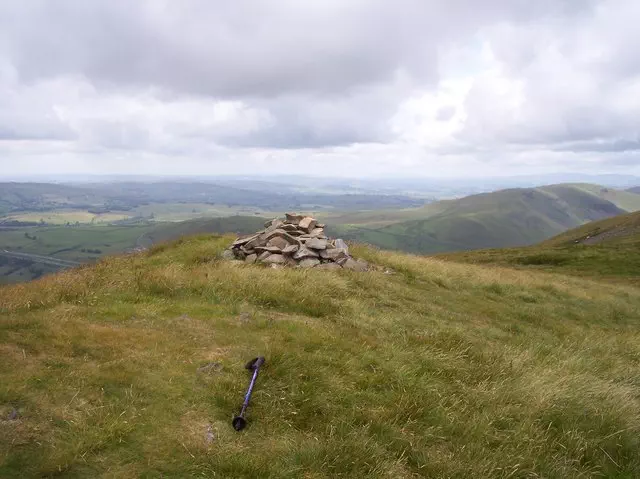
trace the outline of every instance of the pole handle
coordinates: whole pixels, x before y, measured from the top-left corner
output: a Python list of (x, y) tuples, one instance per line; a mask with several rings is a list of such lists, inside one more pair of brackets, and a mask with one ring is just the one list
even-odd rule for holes
[(265, 363), (265, 358), (262, 356), (254, 358), (245, 365), (245, 369), (249, 370), (253, 370), (258, 369)]

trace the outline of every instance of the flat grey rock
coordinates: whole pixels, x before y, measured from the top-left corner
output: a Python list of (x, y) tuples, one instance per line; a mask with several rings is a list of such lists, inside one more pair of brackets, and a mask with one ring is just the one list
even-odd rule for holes
[(314, 218), (310, 217), (306, 216), (308, 217), (305, 217), (301, 220), (300, 221), (298, 225), (300, 229), (307, 230), (305, 231), (309, 232), (314, 229), (317, 222)]
[(277, 229), (264, 235), (265, 243), (276, 237), (279, 237), (285, 240), (290, 244), (297, 244), (300, 242), (295, 237), (291, 235), (286, 231), (282, 229)]
[(282, 250), (282, 253), (286, 255), (291, 255), (295, 253), (299, 250), (299, 246), (297, 245), (288, 245), (287, 247)]
[(271, 255), (272, 253), (268, 252), (270, 251), (265, 251), (258, 256), (257, 261), (263, 261)]
[(261, 232), (238, 238), (233, 242), (232, 246), (240, 246), (245, 244), (258, 237), (262, 232)]
[(222, 253), (221, 255), (222, 259), (227, 260), (231, 260), (236, 259), (234, 252), (230, 249), (225, 249)]
[(265, 238), (265, 234), (264, 233), (259, 235), (244, 245), (244, 248), (247, 249), (251, 250), (258, 246), (265, 246), (267, 241)]
[(333, 261), (342, 266), (350, 259), (353, 259), (349, 256), (347, 255), (343, 255), (339, 257), (334, 259)]
[(273, 220), (271, 225), (270, 226), (266, 228), (265, 233), (267, 233), (267, 234), (278, 229), (284, 224), (281, 220), (277, 219)]
[(267, 246), (275, 247), (281, 250), (283, 250), (289, 246), (290, 246), (290, 243), (286, 239), (279, 236), (274, 236), (276, 237), (272, 237), (267, 243)]
[(255, 248), (256, 253), (261, 254), (259, 253), (266, 252), (278, 254), (282, 252), (283, 251), (279, 248), (274, 246), (260, 246)]
[(290, 213), (286, 213), (285, 216), (285, 222), (290, 224), (297, 225), (298, 225), (300, 221), (305, 217), (303, 216)]
[(328, 259), (332, 261), (336, 261), (342, 258), (348, 259), (349, 257), (347, 251), (341, 248), (327, 248), (326, 250), (320, 251), (320, 257), (324, 259)]
[(306, 241), (306, 247), (309, 248), (317, 250), (323, 250), (327, 248), (328, 243), (326, 239), (315, 238), (311, 238)]
[(335, 240), (335, 247), (340, 249), (344, 249), (348, 255), (348, 246), (344, 240), (339, 238)]
[(286, 262), (286, 258), (281, 254), (272, 254), (266, 258), (261, 261), (267, 264), (285, 264)]
[(299, 249), (293, 256), (293, 258), (297, 260), (301, 260), (307, 258), (316, 258), (319, 256), (318, 253), (309, 249), (304, 246), (303, 246), (299, 248)]

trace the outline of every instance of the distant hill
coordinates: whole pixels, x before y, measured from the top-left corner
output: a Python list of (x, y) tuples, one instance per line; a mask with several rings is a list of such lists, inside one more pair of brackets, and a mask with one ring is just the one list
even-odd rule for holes
[(640, 190), (635, 193), (631, 191), (615, 189), (592, 184), (573, 184), (569, 185), (559, 185), (541, 188), (548, 188), (552, 190), (556, 190), (562, 187), (568, 187), (578, 189), (595, 195), (603, 199), (611, 202), (620, 208), (629, 212), (640, 210)]
[(492, 264), (586, 276), (598, 279), (614, 279), (640, 285), (640, 211), (589, 223), (561, 234), (537, 245), (522, 248), (494, 249), (439, 255), (440, 258), (461, 262), (480, 264)]
[(279, 211), (292, 209), (310, 211), (321, 209), (355, 210), (417, 207), (426, 203), (425, 199), (396, 194), (342, 194), (321, 193), (306, 190), (304, 185), (299, 185), (296, 192), (290, 186), (279, 191), (277, 184), (268, 186), (260, 182), (249, 182), (243, 187), (204, 182), (184, 181), (159, 181), (157, 182), (127, 182), (72, 185), (37, 183), (22, 183), (8, 182), (0, 183), (0, 215), (24, 211), (49, 211), (63, 208), (129, 211), (142, 205), (176, 203), (189, 203), (222, 204), (232, 207), (259, 207), (266, 210)]
[(640, 186), (636, 186), (638, 187), (633, 187), (626, 190), (626, 191), (631, 193), (640, 194)]
[(335, 218), (343, 225), (337, 227), (336, 231), (346, 237), (384, 247), (420, 253), (434, 253), (461, 250), (521, 246), (534, 244), (587, 222), (615, 216), (631, 211), (640, 210), (640, 194), (585, 184), (563, 184), (532, 188), (509, 189), (495, 192), (469, 196), (461, 199), (436, 202), (417, 209), (382, 212), (368, 212)]

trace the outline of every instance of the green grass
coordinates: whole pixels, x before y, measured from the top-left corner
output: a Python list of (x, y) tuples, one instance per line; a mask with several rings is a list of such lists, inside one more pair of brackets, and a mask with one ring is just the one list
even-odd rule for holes
[[(31, 283), (0, 288), (0, 415), (17, 408), (18, 420), (0, 420), (0, 477), (388, 477), (621, 477), (640, 477), (640, 381), (637, 372), (640, 361), (640, 290), (633, 287), (553, 274), (455, 263), (353, 246), (354, 253), (376, 265), (372, 272), (362, 273), (267, 268), (217, 260), (232, 238), (203, 236), (157, 246), (145, 254), (117, 257)], [(260, 353), (268, 358), (249, 409), (249, 427), (242, 433), (233, 432), (229, 421), (240, 405), (248, 380), (242, 364)], [(197, 368), (212, 361), (222, 364), (222, 371), (203, 374)]]
[(580, 245), (560, 247), (534, 247), (483, 250), (439, 255), (438, 258), (459, 262), (477, 264), (486, 264), (516, 267), (521, 269), (547, 271), (589, 277), (597, 279), (606, 279), (618, 281), (628, 284), (640, 284), (640, 242), (631, 247), (626, 245)]
[(640, 211), (595, 222), (591, 222), (580, 227), (568, 231), (549, 240), (544, 243), (545, 246), (570, 246), (578, 243), (583, 244), (595, 245), (596, 244), (637, 246), (640, 241)]
[(640, 284), (640, 211), (590, 223), (563, 233), (540, 244), (525, 248), (491, 249), (440, 255), (439, 258), (468, 263), (498, 265), (557, 272), (601, 279), (605, 278), (629, 284)]

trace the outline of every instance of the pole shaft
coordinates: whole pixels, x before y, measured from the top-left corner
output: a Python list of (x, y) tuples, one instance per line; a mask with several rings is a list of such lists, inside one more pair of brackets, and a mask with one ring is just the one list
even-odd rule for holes
[(249, 387), (245, 396), (241, 411), (240, 416), (244, 416), (245, 413), (249, 403), (253, 388), (255, 384), (258, 375), (259, 367), (254, 370), (252, 378)]

